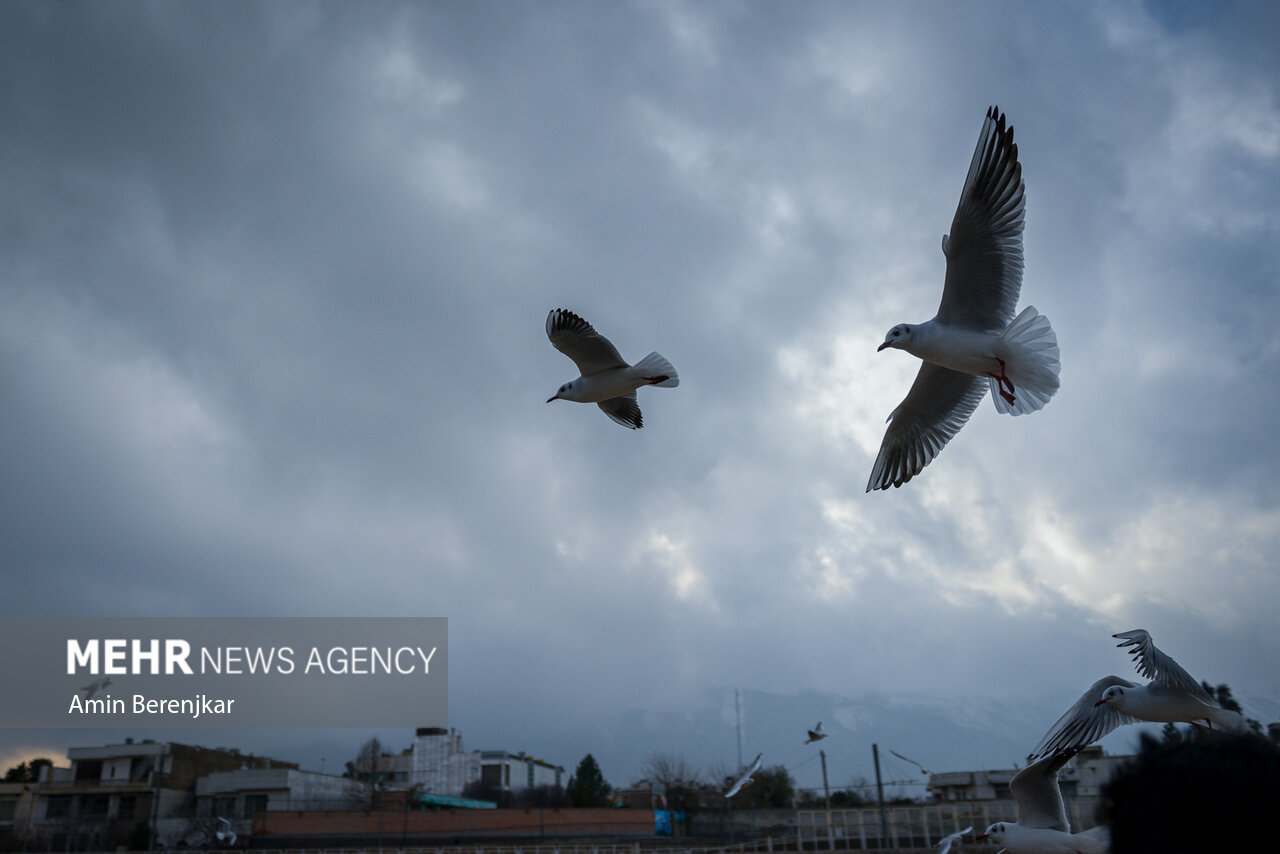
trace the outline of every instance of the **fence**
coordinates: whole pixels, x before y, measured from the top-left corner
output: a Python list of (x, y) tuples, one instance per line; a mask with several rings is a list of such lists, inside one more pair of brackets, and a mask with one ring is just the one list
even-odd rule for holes
[[(888, 805), (884, 808), (887, 839), (882, 839), (881, 813), (878, 807), (830, 810), (830, 822), (826, 810), (802, 810), (797, 812), (797, 830), (800, 849), (809, 851), (873, 849), (905, 850), (930, 848), (942, 837), (966, 827), (973, 827), (975, 834), (983, 832), (993, 822), (1017, 820), (1017, 803), (1011, 799), (991, 801), (961, 801), (924, 805)], [(1067, 813), (1073, 829), (1078, 830), (1095, 826), (1096, 798), (1074, 798), (1067, 801)]]
[[(652, 838), (614, 842), (587, 842), (560, 844), (486, 844), (410, 847), (406, 846), (322, 847), (272, 849), (230, 849), (237, 854), (764, 854), (842, 850), (873, 850), (898, 854), (932, 852), (937, 839), (969, 825), (977, 834), (996, 821), (1016, 821), (1016, 802), (1002, 801), (962, 801), (925, 805), (896, 805), (884, 807), (888, 838), (881, 839), (881, 815), (878, 807), (830, 810), (830, 821), (826, 810), (801, 810), (796, 813), (796, 835), (770, 836), (728, 844), (682, 844), (679, 840)], [(1076, 830), (1094, 826), (1095, 798), (1067, 799), (1068, 819)], [(157, 854), (230, 854), (226, 848), (213, 853), (187, 849)]]

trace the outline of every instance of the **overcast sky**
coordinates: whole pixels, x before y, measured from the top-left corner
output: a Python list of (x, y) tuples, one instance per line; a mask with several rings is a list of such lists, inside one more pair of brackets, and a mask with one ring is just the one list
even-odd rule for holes
[[(607, 726), (630, 715), (718, 715), (735, 686), (757, 697), (911, 698), (952, 707), (1031, 703), (1062, 710), (1098, 676), (1133, 672), (1109, 635), (1141, 626), (1197, 677), (1229, 684), (1254, 718), (1280, 720), (1280, 468), (1274, 446), (1280, 412), (1280, 10), (1267, 3), (457, 2), (99, 3), (72, 0), (0, 4), (0, 507), (0, 615), (448, 616), (450, 623), (450, 721), (474, 747), (547, 752), (570, 769), (589, 750), (609, 757)], [(1014, 419), (987, 402), (921, 476), (891, 492), (863, 492), (888, 414), (906, 393), (919, 362), (878, 345), (893, 324), (932, 317), (945, 271), (941, 250), (986, 108), (997, 103), (1015, 127), (1027, 191), (1023, 297), (1051, 319), (1062, 348), (1062, 389), (1043, 411)], [(679, 369), (680, 387), (640, 391), (645, 429), (626, 431), (593, 406), (545, 399), (578, 373), (543, 332), (548, 310), (577, 311), (633, 361), (656, 349)], [(65, 731), (0, 735), (0, 759), (114, 738)], [(947, 762), (1002, 765), (978, 729)], [(869, 743), (877, 734), (847, 714), (842, 732)], [(638, 769), (618, 758), (605, 776), (621, 784)], [(733, 760), (733, 734), (701, 760)], [(1054, 721), (1029, 721), (1025, 749)]]

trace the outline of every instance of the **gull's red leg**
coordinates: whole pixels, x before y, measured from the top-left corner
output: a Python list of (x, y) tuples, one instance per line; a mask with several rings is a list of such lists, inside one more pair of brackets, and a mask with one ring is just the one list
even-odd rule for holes
[[(989, 377), (997, 380), (1000, 394), (1011, 405), (1015, 404), (1014, 387), (1006, 372), (1006, 364), (1004, 360), (996, 357), (1001, 369), (1000, 375), (996, 375), (992, 373), (988, 373)], [(1006, 385), (1008, 390), (1005, 390)]]

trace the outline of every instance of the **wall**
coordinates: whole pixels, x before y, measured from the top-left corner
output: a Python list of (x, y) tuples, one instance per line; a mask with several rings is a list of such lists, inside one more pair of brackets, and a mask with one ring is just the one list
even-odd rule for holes
[(432, 836), (436, 837), (495, 836), (654, 835), (654, 816), (652, 810), (584, 809), (532, 809), (411, 811), (405, 812), (344, 811), (340, 812), (300, 811), (258, 813), (253, 820), (254, 837), (273, 835), (309, 837), (362, 836)]

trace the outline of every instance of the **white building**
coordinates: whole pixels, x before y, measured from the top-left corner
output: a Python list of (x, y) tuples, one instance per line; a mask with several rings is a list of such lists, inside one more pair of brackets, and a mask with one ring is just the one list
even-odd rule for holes
[(481, 779), (481, 755), (479, 751), (463, 752), (461, 735), (455, 731), (433, 728), (419, 728), (412, 746), (412, 763), (409, 782), (430, 793), (451, 796), (461, 796), (466, 785)]
[(340, 809), (352, 802), (357, 783), (349, 778), (292, 768), (242, 768), (236, 770), (207, 774), (196, 781), (196, 815), (203, 817), (220, 817), (228, 819), (252, 819), (254, 813), (262, 811)]
[(479, 782), (512, 793), (541, 786), (564, 786), (564, 768), (524, 754), (504, 751), (463, 751), (461, 734), (455, 731), (432, 727), (419, 729), (412, 746), (412, 770), (408, 783), (432, 794), (460, 796), (469, 784)]
[(564, 768), (527, 755), (523, 753), (512, 754), (505, 751), (483, 751), (481, 755), (481, 779), (484, 783), (497, 786), (506, 791), (513, 792), (544, 786), (563, 786)]
[[(939, 802), (962, 801), (1013, 800), (1008, 784), (1020, 769), (991, 770), (935, 773), (930, 776), (927, 788), (932, 798)], [(1117, 766), (1132, 756), (1106, 756), (1101, 747), (1096, 745), (1083, 749), (1060, 770), (1058, 782), (1064, 799), (1093, 799), (1099, 796), (1102, 788), (1110, 779)]]

